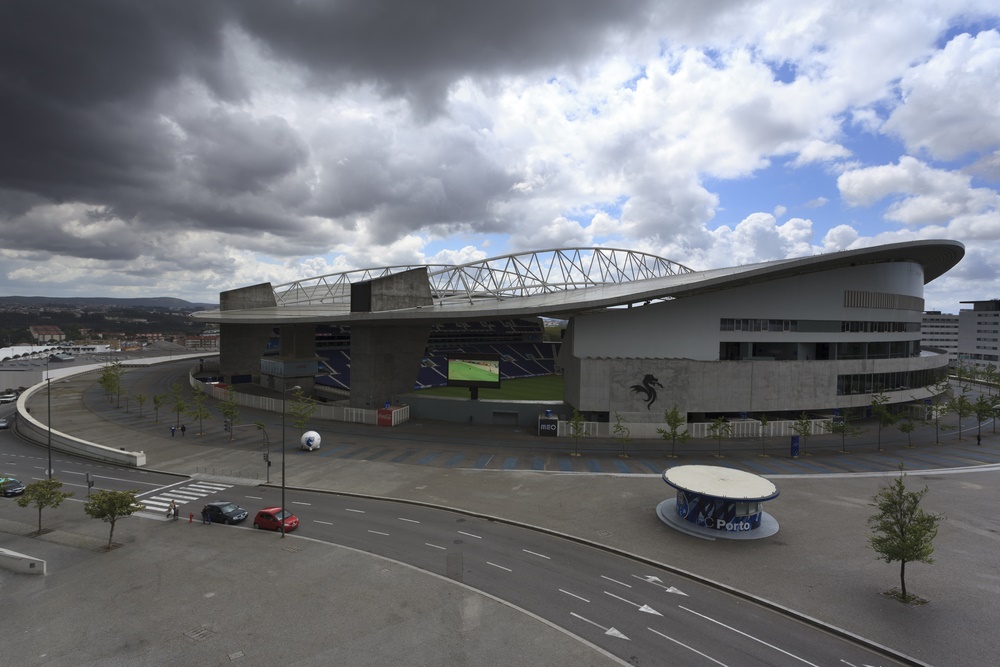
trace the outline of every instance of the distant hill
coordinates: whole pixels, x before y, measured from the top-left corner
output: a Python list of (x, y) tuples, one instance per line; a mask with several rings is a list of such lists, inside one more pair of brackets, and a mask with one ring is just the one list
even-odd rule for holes
[(124, 308), (135, 307), (193, 311), (198, 310), (217, 309), (220, 304), (194, 303), (181, 299), (165, 297), (118, 298), (100, 297), (53, 297), (31, 296), (0, 296), (0, 305), (6, 304), (38, 307), (43, 306), (68, 306), (72, 307), (89, 306), (119, 306)]

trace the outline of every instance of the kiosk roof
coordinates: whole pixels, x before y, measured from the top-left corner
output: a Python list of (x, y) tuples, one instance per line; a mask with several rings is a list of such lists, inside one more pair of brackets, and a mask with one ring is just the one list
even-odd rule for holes
[(770, 481), (757, 475), (728, 467), (701, 465), (686, 465), (666, 469), (662, 475), (665, 482), (676, 489), (722, 499), (743, 500), (767, 500), (776, 497), (779, 493), (776, 486)]

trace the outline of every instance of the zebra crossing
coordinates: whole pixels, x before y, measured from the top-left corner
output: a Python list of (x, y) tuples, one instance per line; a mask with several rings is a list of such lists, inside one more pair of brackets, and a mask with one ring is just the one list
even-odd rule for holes
[(199, 501), (210, 496), (230, 489), (233, 486), (215, 482), (196, 481), (177, 486), (150, 492), (148, 493), (155, 494), (148, 497), (141, 496), (137, 498), (145, 507), (145, 511), (165, 516), (172, 500), (181, 509), (190, 502), (195, 504), (185, 511), (179, 509), (178, 513), (183, 515), (193, 511), (196, 515), (200, 514), (202, 505)]

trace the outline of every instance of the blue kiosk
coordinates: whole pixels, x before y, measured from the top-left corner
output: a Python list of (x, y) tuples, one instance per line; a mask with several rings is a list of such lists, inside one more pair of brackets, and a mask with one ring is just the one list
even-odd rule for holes
[(704, 539), (748, 540), (771, 536), (778, 531), (778, 524), (772, 516), (761, 510), (761, 503), (779, 496), (778, 489), (772, 482), (758, 475), (727, 467), (702, 465), (685, 465), (666, 469), (662, 475), (664, 481), (677, 490), (676, 497), (665, 500), (657, 505), (656, 511), (659, 518), (674, 529)]

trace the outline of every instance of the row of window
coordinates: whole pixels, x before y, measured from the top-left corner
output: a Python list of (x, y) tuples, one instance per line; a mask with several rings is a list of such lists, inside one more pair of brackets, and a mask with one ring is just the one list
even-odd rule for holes
[(884, 373), (838, 375), (837, 395), (876, 394), (884, 392), (917, 389), (938, 384), (947, 378), (947, 368), (921, 370)]
[(872, 308), (898, 310), (924, 311), (924, 299), (908, 295), (890, 293), (855, 290), (844, 290), (844, 306), (851, 308)]
[(855, 321), (802, 321), (801, 326), (799, 320), (757, 319), (751, 319), (721, 318), (720, 323), (720, 331), (771, 332), (806, 332), (839, 331), (847, 333), (913, 333), (920, 332), (922, 326), (917, 322)]

